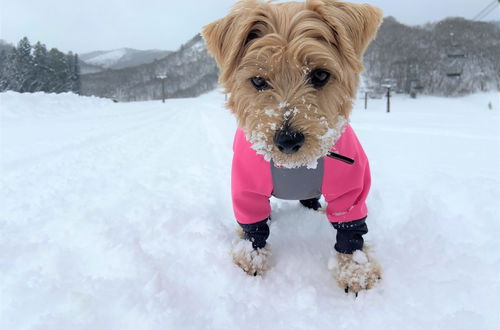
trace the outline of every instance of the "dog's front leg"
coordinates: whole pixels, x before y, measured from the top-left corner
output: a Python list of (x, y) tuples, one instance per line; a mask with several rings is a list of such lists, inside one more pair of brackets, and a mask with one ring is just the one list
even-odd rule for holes
[(365, 222), (365, 218), (356, 221), (337, 223), (331, 223), (337, 231), (337, 241), (335, 245), (336, 255), (328, 267), (333, 269), (334, 277), (340, 286), (347, 292), (351, 291), (357, 294), (359, 291), (372, 288), (381, 277), (381, 273), (380, 268), (369, 253), (368, 248), (363, 246), (364, 242), (362, 236), (369, 231)]
[(263, 274), (268, 269), (269, 265), (270, 249), (266, 241), (269, 236), (269, 232), (268, 219), (252, 224), (240, 224), (242, 231), (241, 240), (234, 245), (232, 252), (233, 261), (248, 274), (254, 276)]

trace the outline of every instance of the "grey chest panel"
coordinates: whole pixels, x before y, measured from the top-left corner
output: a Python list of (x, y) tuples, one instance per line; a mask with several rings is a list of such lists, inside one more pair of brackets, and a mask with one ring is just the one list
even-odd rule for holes
[(324, 169), (324, 159), (322, 158), (318, 160), (318, 166), (314, 169), (307, 169), (306, 167), (302, 167), (291, 169), (275, 167), (274, 162), (270, 162), (273, 185), (273, 190), (272, 195), (279, 199), (294, 200), (302, 200), (320, 197), (322, 185)]

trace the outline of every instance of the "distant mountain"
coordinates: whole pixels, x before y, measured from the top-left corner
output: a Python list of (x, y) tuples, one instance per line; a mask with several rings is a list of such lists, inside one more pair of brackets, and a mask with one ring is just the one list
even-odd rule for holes
[(204, 42), (200, 35), (196, 36), (185, 44), (178, 50), (169, 54), (163, 58), (147, 64), (115, 70), (111, 69), (91, 74), (85, 74), (81, 76), (82, 86), (81, 91), (83, 95), (92, 95), (111, 98), (123, 101), (128, 101), (160, 99), (162, 94), (161, 84), (158, 75), (167, 74), (165, 85), (167, 97), (193, 97), (217, 87), (218, 70), (214, 61), (207, 53)]
[(2, 39), (0, 39), (0, 52), (4, 51), (8, 52), (12, 50), (14, 47), (13, 45), (9, 43)]
[(99, 67), (103, 69), (119, 69), (136, 66), (143, 64), (150, 63), (156, 60), (162, 59), (172, 52), (168, 51), (160, 50), (140, 50), (128, 48), (122, 48), (108, 51), (97, 51), (81, 54), (80, 59), (89, 65), (97, 68)]

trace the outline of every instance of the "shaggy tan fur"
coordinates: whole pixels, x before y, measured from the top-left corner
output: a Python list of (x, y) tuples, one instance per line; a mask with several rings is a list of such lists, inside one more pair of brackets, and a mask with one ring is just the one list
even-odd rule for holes
[[(253, 147), (267, 159), (285, 167), (314, 166), (316, 160), (325, 155), (340, 135), (343, 127), (349, 117), (359, 80), (359, 74), (363, 71), (362, 59), (365, 49), (374, 37), (382, 19), (382, 12), (377, 7), (327, 0), (309, 0), (302, 2), (273, 3), (254, 0), (244, 0), (237, 3), (226, 17), (206, 26), (202, 33), (209, 51), (215, 58), (220, 70), (220, 83), (230, 95), (227, 106), (235, 115), (239, 125), (245, 132)], [(336, 279), (355, 290), (371, 287), (379, 273), (378, 268), (354, 267), (352, 256), (339, 255), (339, 274), (348, 275)], [(242, 240), (232, 249), (234, 262), (250, 274), (260, 274), (268, 268), (269, 248), (253, 251), (250, 242)], [(305, 143), (299, 151), (293, 154), (282, 154), (274, 144), (275, 134), (287, 125), (305, 136)], [(327, 70), (331, 75), (329, 82), (320, 89), (313, 88), (309, 81), (309, 73), (316, 69)], [(263, 77), (271, 88), (259, 92), (251, 83), (252, 77)]]
[[(358, 84), (359, 74), (363, 69), (362, 58), (365, 49), (374, 36), (382, 18), (380, 10), (370, 5), (359, 5), (328, 0), (309, 0), (305, 2), (270, 3), (253, 0), (244, 0), (237, 3), (227, 16), (205, 27), (203, 33), (209, 51), (215, 58), (220, 70), (220, 83), (230, 95), (227, 106), (236, 116), (239, 124), (244, 130), (257, 151), (278, 164), (287, 167), (309, 165), (327, 153), (336, 138), (340, 135), (339, 131), (349, 116)], [(286, 124), (305, 135), (305, 145), (295, 154), (285, 154), (279, 151), (273, 142), (276, 132)], [(320, 68), (329, 71), (332, 77), (327, 85), (318, 91), (309, 85), (307, 76), (312, 70)], [(264, 91), (257, 91), (250, 82), (251, 77), (264, 77), (272, 88)], [(249, 34), (257, 38), (248, 41)]]

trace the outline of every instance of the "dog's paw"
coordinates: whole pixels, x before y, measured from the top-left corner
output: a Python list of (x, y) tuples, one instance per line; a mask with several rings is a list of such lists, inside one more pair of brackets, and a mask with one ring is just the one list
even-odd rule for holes
[(353, 292), (357, 295), (358, 291), (370, 289), (381, 279), (381, 271), (379, 265), (364, 251), (358, 250), (351, 254), (336, 253), (329, 264), (329, 268), (333, 271), (333, 275), (340, 287), (344, 289), (346, 293)]
[(264, 248), (258, 249), (254, 249), (251, 242), (247, 240), (242, 239), (235, 243), (231, 252), (234, 263), (242, 269), (248, 274), (253, 276), (262, 275), (269, 267), (269, 258), (271, 254), (268, 244)]

